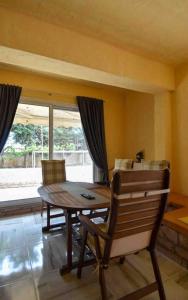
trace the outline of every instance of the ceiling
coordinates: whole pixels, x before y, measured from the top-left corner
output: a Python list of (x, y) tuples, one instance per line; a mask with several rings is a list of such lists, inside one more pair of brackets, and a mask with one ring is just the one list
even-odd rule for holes
[(187, 36), (188, 28), (188, 0), (94, 0), (0, 0), (0, 4), (13, 10), (39, 18), (50, 23), (56, 24), (94, 37), (130, 51), (161, 61), (174, 65), (188, 62), (188, 40)]
[[(44, 125), (48, 126), (49, 124), (49, 108), (47, 107), (36, 105), (21, 104), (18, 106), (15, 118), (14, 123), (28, 124), (39, 125)], [(53, 113), (54, 115), (54, 127), (71, 127), (80, 128), (81, 126), (80, 116), (78, 112), (67, 110), (54, 109)]]

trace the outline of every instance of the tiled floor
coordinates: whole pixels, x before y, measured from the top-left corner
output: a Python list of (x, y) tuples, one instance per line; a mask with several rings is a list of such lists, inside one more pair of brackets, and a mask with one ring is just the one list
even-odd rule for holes
[[(40, 214), (31, 214), (29, 215), (0, 219), (0, 299), (3, 300), (64, 300), (69, 299), (82, 300), (86, 299), (95, 300), (100, 299), (100, 292), (97, 277), (97, 272), (93, 266), (84, 268), (83, 277), (80, 281), (76, 277), (76, 271), (73, 271), (62, 278), (59, 273), (59, 268), (66, 260), (66, 249), (65, 236), (60, 231), (48, 234), (42, 234), (41, 227), (42, 227)], [(109, 298), (114, 300), (144, 285), (153, 280), (153, 274), (148, 254), (144, 251), (137, 255), (130, 255), (126, 260), (124, 264), (120, 265), (116, 262), (112, 262), (110, 267), (106, 274)], [(167, 300), (188, 300), (188, 271), (158, 253), (160, 267), (167, 297)], [(154, 300), (159, 299), (157, 292), (156, 292), (142, 299)], [(78, 250), (76, 246), (73, 248), (74, 260), (78, 255)]]

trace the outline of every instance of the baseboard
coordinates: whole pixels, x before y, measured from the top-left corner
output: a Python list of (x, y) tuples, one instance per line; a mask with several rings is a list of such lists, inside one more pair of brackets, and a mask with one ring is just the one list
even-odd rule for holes
[(32, 198), (15, 200), (7, 201), (0, 202), (0, 217), (23, 214), (25, 213), (29, 213), (42, 210), (41, 209), (41, 198), (39, 197), (35, 198)]

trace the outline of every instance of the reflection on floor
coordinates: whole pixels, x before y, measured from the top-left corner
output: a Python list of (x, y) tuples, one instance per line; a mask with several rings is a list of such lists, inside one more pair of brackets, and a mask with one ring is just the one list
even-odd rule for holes
[[(62, 278), (59, 274), (59, 267), (65, 262), (66, 258), (65, 236), (58, 232), (47, 234), (42, 234), (41, 229), (41, 219), (40, 214), (32, 214), (23, 216), (0, 219), (0, 300), (60, 300), (73, 299), (78, 300), (91, 299), (100, 299), (100, 292), (97, 277), (97, 272), (93, 265), (84, 269), (82, 280), (77, 279), (74, 271)], [(120, 265), (116, 262), (112, 262), (112, 267), (108, 270), (106, 275), (109, 294), (109, 299), (116, 299), (140, 287), (153, 280), (153, 274), (148, 254), (144, 251), (137, 255), (130, 255), (126, 260), (124, 264)], [(158, 253), (160, 267), (168, 300), (188, 300), (188, 271)], [(159, 299), (157, 292), (156, 292), (144, 298), (150, 300)], [(74, 248), (74, 259), (77, 259), (78, 251), (76, 245)]]

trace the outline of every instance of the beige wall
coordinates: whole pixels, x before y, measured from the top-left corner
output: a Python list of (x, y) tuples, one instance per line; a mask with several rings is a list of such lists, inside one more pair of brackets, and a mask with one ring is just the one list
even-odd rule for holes
[[(124, 92), (120, 89), (109, 88), (102, 85), (89, 84), (77, 81), (62, 80), (23, 71), (10, 71), (0, 68), (0, 83), (18, 84), (23, 87), (23, 95), (27, 101), (53, 103), (59, 105), (75, 105), (75, 95), (82, 95), (104, 99), (106, 136), (109, 167), (113, 167), (115, 158), (127, 157), (134, 158), (137, 151), (144, 149), (146, 159), (167, 159), (171, 161), (172, 171), (172, 187), (174, 191), (188, 195), (188, 131), (188, 65), (181, 66), (175, 70), (176, 83), (174, 79), (174, 71), (171, 66), (134, 54), (104, 42), (61, 27), (50, 24), (35, 18), (4, 9), (0, 7), (0, 45), (33, 53), (53, 58), (76, 65), (88, 67), (94, 70), (100, 70), (109, 75), (116, 75), (120, 78), (126, 79), (131, 87), (151, 88), (153, 95), (129, 91)], [(159, 88), (162, 92), (155, 95), (155, 90)], [(176, 88), (176, 92), (170, 93), (173, 89)]]
[(155, 159), (158, 160), (169, 160), (171, 163), (171, 149), (172, 135), (171, 131), (172, 123), (171, 109), (172, 101), (172, 97), (171, 93), (167, 92), (155, 95), (154, 100), (155, 98), (155, 101), (154, 122), (154, 143)]
[[(170, 154), (170, 138), (168, 134), (170, 130), (170, 103), (165, 93), (165, 91), (174, 89), (174, 71), (172, 67), (162, 63), (137, 55), (85, 35), (51, 24), (44, 22), (39, 19), (14, 12), (0, 7), (0, 17), (1, 21), (0, 34), (0, 44), (7, 47), (45, 56), (49, 58), (55, 58), (62, 62), (73, 63), (73, 70), (79, 66), (90, 67), (90, 81), (98, 69), (108, 76), (109, 84), (120, 86), (119, 82), (123, 83), (123, 86), (130, 89), (149, 91), (153, 93), (157, 90), (164, 91), (163, 96), (159, 95), (155, 96), (148, 94), (133, 92), (124, 92), (120, 89), (109, 88), (102, 85), (87, 84), (82, 82), (57, 79), (24, 71), (20, 72), (16, 71), (0, 70), (0, 82), (17, 84), (23, 87), (23, 95), (27, 101), (34, 99), (39, 102), (74, 105), (76, 95), (82, 95), (105, 99), (105, 116), (106, 136), (109, 167), (113, 167), (115, 157), (130, 157), (135, 158), (135, 153), (144, 148), (146, 159), (164, 158), (168, 158)], [(23, 52), (17, 59), (21, 64), (26, 56)], [(29, 63), (23, 66), (31, 70), (32, 66)], [(103, 82), (99, 75), (96, 82)], [(12, 66), (17, 64), (10, 59)], [(39, 65), (36, 60), (32, 65)], [(45, 61), (48, 70), (48, 61)]]
[(154, 117), (155, 103), (153, 95), (143, 93), (131, 92), (131, 91), (126, 93), (125, 116), (125, 135), (124, 133), (125, 141), (125, 153), (127, 158), (131, 158), (135, 159), (136, 153), (141, 150), (145, 150), (145, 159), (149, 160), (154, 158)]
[(179, 67), (176, 71), (176, 91), (173, 96), (172, 107), (172, 114), (173, 118), (172, 129), (172, 146), (173, 152), (172, 150), (173, 166), (173, 175), (172, 177), (173, 187), (176, 192), (182, 193), (188, 195), (188, 135), (188, 65), (184, 65)]
[[(17, 13), (0, 7), (0, 18), (1, 22), (0, 31), (0, 44), (12, 48), (23, 50), (72, 63), (104, 71), (110, 74), (114, 74), (127, 79), (127, 81), (130, 85), (130, 80), (140, 87), (148, 87), (156, 89), (173, 90), (174, 88), (174, 71), (172, 67), (162, 63), (132, 53), (103, 42), (102, 40), (98, 40), (61, 27), (50, 24), (30, 16)], [(132, 88), (135, 87), (133, 83)]]
[(147, 160), (154, 159), (166, 159), (170, 160), (171, 156), (171, 101), (170, 94), (166, 93), (155, 95), (122, 90), (94, 84), (84, 84), (78, 81), (62, 80), (27, 72), (13, 71), (2, 69), (0, 71), (0, 82), (19, 85), (23, 87), (22, 98), (29, 102), (30, 101), (37, 103), (52, 103), (58, 105), (67, 105), (69, 106), (76, 105), (76, 95), (82, 95), (91, 97), (105, 99), (104, 109), (105, 115), (105, 122), (106, 138), (109, 168), (114, 167), (114, 158), (135, 158), (136, 153), (143, 149)]
[[(113, 167), (115, 158), (127, 158), (125, 157), (135, 158), (136, 152), (143, 149), (145, 150), (146, 159), (154, 159), (155, 155), (155, 98), (150, 94), (141, 93), (106, 87), (99, 85), (87, 85), (77, 81), (60, 80), (27, 72), (10, 71), (3, 68), (0, 72), (0, 82), (19, 85), (23, 87), (22, 97), (27, 101), (30, 101), (38, 103), (53, 103), (57, 105), (66, 105), (71, 106), (76, 104), (75, 99), (77, 95), (82, 95), (92, 97), (100, 98), (105, 100), (104, 108), (105, 112), (106, 139), (109, 164), (109, 168)], [(159, 143), (162, 148), (164, 143)]]
[(110, 168), (114, 166), (114, 161), (115, 157), (124, 157), (125, 141), (125, 130), (124, 126), (125, 114), (125, 92), (119, 89), (114, 89), (96, 85), (90, 86), (77, 81), (74, 82), (66, 80), (59, 80), (52, 78), (23, 72), (4, 70), (0, 70), (0, 82), (2, 83), (15, 84), (23, 87), (22, 97), (27, 101), (33, 101), (37, 103), (45, 102), (46, 103), (53, 103), (57, 105), (76, 105), (76, 96), (79, 95), (99, 98), (105, 101), (104, 105), (106, 137), (108, 160)]
[(172, 98), (170, 93), (168, 92), (152, 95), (153, 94), (140, 93), (130, 91), (126, 93), (125, 116), (125, 153), (127, 157), (134, 158), (136, 153), (141, 150), (145, 150), (145, 160), (168, 160), (172, 163), (171, 154), (171, 128), (172, 124), (171, 119), (171, 110)]

